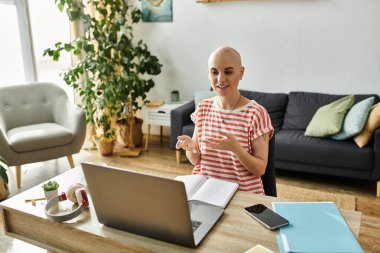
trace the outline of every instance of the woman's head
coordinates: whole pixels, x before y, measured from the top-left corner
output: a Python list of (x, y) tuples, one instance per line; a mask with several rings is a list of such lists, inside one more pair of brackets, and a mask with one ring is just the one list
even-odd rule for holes
[(208, 70), (209, 78), (211, 85), (214, 90), (219, 96), (223, 96), (238, 91), (238, 85), (244, 74), (244, 68), (242, 65), (240, 54), (234, 49), (230, 47), (220, 47), (211, 53), (208, 62)]

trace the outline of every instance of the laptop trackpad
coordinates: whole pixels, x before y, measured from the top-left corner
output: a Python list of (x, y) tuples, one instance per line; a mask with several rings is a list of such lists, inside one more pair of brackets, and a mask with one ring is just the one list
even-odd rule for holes
[(222, 208), (208, 205), (190, 203), (189, 205), (190, 211), (191, 220), (195, 221), (199, 221), (202, 223), (194, 232), (194, 240), (196, 246), (208, 232), (216, 222), (223, 213), (224, 211)]

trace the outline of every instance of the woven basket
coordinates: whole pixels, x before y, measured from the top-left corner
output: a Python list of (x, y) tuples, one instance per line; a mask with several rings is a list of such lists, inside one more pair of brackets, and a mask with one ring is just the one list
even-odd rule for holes
[(142, 128), (143, 120), (139, 118), (136, 118), (133, 129), (132, 134), (132, 140), (130, 140), (130, 127), (128, 123), (127, 122), (121, 123), (123, 121), (118, 121), (119, 130), (119, 134), (122, 140), (125, 147), (130, 147), (128, 146), (134, 147), (138, 147), (142, 146), (143, 138)]

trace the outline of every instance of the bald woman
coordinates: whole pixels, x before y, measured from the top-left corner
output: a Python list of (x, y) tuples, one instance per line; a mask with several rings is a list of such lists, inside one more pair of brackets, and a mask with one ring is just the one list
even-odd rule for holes
[(269, 115), (266, 109), (253, 100), (249, 100), (241, 95), (238, 89), (239, 82), (243, 77), (245, 69), (242, 65), (240, 54), (234, 49), (230, 47), (220, 47), (211, 53), (208, 62), (208, 74), (210, 83), (217, 96), (201, 101), (191, 118), (195, 124), (195, 129), (192, 137), (184, 135), (178, 137), (177, 147), (186, 150), (186, 155), (194, 167), (193, 173), (239, 183), (239, 190), (252, 192), (256, 194), (265, 194), (262, 182), (260, 177), (265, 173), (268, 155), (268, 143), (274, 132)]

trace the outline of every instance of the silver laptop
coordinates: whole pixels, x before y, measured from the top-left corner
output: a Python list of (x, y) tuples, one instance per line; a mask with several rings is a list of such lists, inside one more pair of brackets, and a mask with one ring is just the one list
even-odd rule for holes
[(182, 182), (134, 172), (98, 164), (86, 163), (82, 163), (82, 168), (92, 200), (99, 222), (107, 226), (137, 234), (173, 243), (189, 247), (196, 247), (212, 227), (223, 213), (223, 209), (219, 207), (191, 204), (188, 203), (184, 184)]

